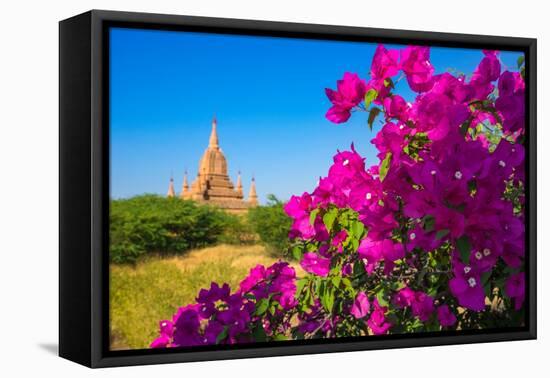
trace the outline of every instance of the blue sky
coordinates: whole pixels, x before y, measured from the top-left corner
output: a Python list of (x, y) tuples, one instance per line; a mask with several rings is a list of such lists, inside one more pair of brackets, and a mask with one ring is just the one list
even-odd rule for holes
[[(347, 150), (352, 142), (370, 165), (377, 163), (376, 152), (370, 142), (380, 125), (371, 132), (366, 125), (367, 114), (355, 114), (347, 124), (334, 125), (323, 117), (330, 105), (324, 93), (326, 87), (335, 88), (335, 82), (347, 71), (357, 73), (366, 79), (376, 45), (367, 43), (242, 36), (114, 28), (110, 32), (110, 55), (111, 197), (123, 198), (145, 193), (166, 194), (171, 173), (179, 193), (185, 168), (191, 180), (196, 176), (200, 157), (207, 145), (213, 114), (217, 116), (220, 145), (228, 160), (229, 174), (235, 183), (238, 170), (242, 172), (245, 195), (248, 191), (251, 176), (255, 175), (258, 194), (262, 203), (270, 192), (284, 200), (314, 188), (319, 177), (326, 175), (336, 149)], [(438, 74), (453, 68), (470, 75), (483, 56), (480, 50), (447, 48), (431, 48), (431, 60)], [(515, 70), (518, 53), (504, 52), (500, 56), (504, 67)], [(395, 90), (409, 101), (415, 97), (402, 80)]]

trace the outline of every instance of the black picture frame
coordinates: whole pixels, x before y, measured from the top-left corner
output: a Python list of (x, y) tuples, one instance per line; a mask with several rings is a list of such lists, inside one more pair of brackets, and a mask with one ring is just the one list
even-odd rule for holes
[[(535, 339), (537, 326), (536, 304), (536, 39), (351, 27), (138, 13), (93, 10), (59, 22), (59, 81), (60, 172), (59, 277), (59, 356), (90, 367), (101, 367), (288, 355), (503, 341)], [(527, 170), (526, 199), (526, 326), (518, 329), (494, 329), (481, 331), (445, 332), (331, 340), (284, 342), (273, 344), (197, 348), (109, 351), (108, 296), (109, 275), (108, 266), (109, 161), (109, 121), (108, 28), (113, 26), (166, 30), (201, 31), (200, 32), (333, 40), (375, 42), (520, 51), (525, 52), (526, 76), (526, 160)]]

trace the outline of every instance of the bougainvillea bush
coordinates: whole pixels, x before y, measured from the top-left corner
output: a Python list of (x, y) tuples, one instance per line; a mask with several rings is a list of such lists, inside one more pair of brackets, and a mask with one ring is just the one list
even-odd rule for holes
[[(350, 150), (337, 153), (327, 174), (311, 192), (292, 197), (283, 209), (293, 221), (289, 236), (292, 254), (307, 273), (300, 278), (288, 263), (281, 261), (269, 267), (256, 265), (237, 287), (214, 283), (199, 292), (195, 303), (180, 308), (172, 319), (160, 321), (160, 335), (150, 347), (173, 347), (302, 339), (364, 336), (447, 330), (482, 329), (523, 325), (525, 284), (524, 275), (524, 118), (525, 90), (522, 60), (518, 61), (518, 73), (502, 69), (498, 51), (483, 51), (483, 57), (471, 76), (447, 73), (435, 74), (428, 47), (409, 46), (400, 50), (389, 50), (379, 44), (373, 59), (368, 80), (353, 73), (345, 73), (335, 89), (325, 89), (332, 105), (325, 116), (334, 123), (343, 124), (351, 117), (364, 117), (367, 127), (381, 121), (383, 125), (372, 141), (378, 152), (379, 162), (369, 166), (351, 144)], [(404, 81), (416, 95), (412, 104), (393, 91), (399, 81)]]

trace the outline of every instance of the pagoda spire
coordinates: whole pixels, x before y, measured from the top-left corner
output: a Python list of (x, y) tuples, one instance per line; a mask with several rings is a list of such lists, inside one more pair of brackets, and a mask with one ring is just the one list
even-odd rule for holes
[(180, 195), (181, 198), (185, 198), (189, 191), (189, 186), (188, 181), (187, 170), (185, 170), (184, 174), (184, 178), (182, 188)]
[(241, 172), (239, 170), (237, 180), (236, 189), (238, 193), (242, 198), (243, 195), (243, 189), (241, 176)]
[(256, 191), (255, 180), (253, 175), (251, 182), (250, 190), (249, 193), (248, 197), (248, 201), (251, 205), (256, 206), (258, 205), (258, 197)]
[(173, 175), (171, 175), (170, 180), (167, 196), (168, 197), (174, 197), (175, 195), (174, 184)]
[(212, 128), (210, 137), (209, 142), (209, 147), (211, 148), (218, 149), (219, 147), (219, 143), (217, 131), (217, 120), (215, 114), (212, 121)]

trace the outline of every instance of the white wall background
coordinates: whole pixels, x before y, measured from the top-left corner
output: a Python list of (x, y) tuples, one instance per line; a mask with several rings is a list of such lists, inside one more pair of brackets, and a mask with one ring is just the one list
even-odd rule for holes
[[(550, 142), (547, 115), (549, 76), (546, 72), (550, 35), (548, 16), (544, 1), (509, 0), (491, 1), (485, 0), (426, 1), (396, 0), (391, 1), (345, 0), (329, 1), (269, 0), (148, 0), (42, 1), (6, 0), (1, 4), (0, 40), (0, 371), (2, 377), (62, 376), (73, 377), (90, 376), (123, 377), (180, 376), (219, 377), (340, 376), (463, 377), (496, 376), (500, 377), (543, 376), (549, 367), (550, 333), (547, 319), (549, 312), (548, 290), (550, 282), (547, 232), (549, 225), (550, 203), (548, 199), (550, 151), (545, 145)], [(539, 38), (538, 84), (539, 166), (539, 255), (539, 340), (531, 341), (302, 356), (98, 370), (86, 369), (56, 356), (57, 333), (58, 159), (58, 21), (93, 8), (134, 11), (361, 26), (533, 37)]]

